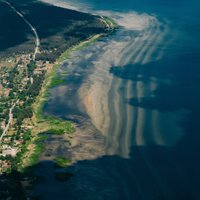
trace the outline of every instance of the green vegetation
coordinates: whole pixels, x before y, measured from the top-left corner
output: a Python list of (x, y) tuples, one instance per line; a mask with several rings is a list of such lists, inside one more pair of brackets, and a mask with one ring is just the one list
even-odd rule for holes
[(108, 17), (104, 17), (105, 22), (108, 24), (111, 29), (117, 28), (118, 26), (118, 25), (113, 19)]
[(35, 143), (35, 147), (33, 152), (29, 158), (29, 166), (33, 166), (38, 163), (39, 158), (41, 154), (45, 149), (44, 145), (40, 142), (41, 143)]
[(31, 118), (33, 115), (32, 108), (29, 106), (25, 107), (21, 106), (16, 106), (13, 110), (13, 117), (16, 118), (17, 122), (17, 125), (20, 126), (22, 125), (24, 119), (27, 118)]
[(65, 168), (66, 167), (71, 163), (71, 160), (67, 158), (59, 156), (60, 157), (56, 157), (55, 159), (55, 163), (57, 167)]
[(10, 157), (12, 162), (12, 168), (10, 172), (15, 171), (21, 170), (21, 160), (23, 156), (28, 150), (28, 142), (27, 144), (23, 144), (21, 147), (21, 151), (17, 153), (16, 157), (12, 158), (14, 157)]
[(44, 121), (39, 123), (41, 124), (39, 125), (42, 131), (42, 132), (46, 132), (50, 134), (52, 134), (61, 135), (66, 133), (70, 134), (74, 132), (74, 128), (71, 122), (70, 122), (63, 120), (50, 116), (44, 118), (43, 117)]
[(3, 131), (3, 130), (0, 126), (0, 137), (2, 135)]
[(36, 100), (36, 101), (34, 104), (34, 112), (36, 119), (36, 120), (41, 122), (47, 119), (43, 116), (43, 112), (42, 111), (44, 105), (47, 100), (48, 102), (49, 92), (48, 94), (49, 88), (53, 87), (59, 83), (59, 82), (62, 83), (63, 81), (63, 79), (58, 76), (57, 71), (57, 70), (61, 63), (68, 59), (71, 53), (71, 52), (79, 50), (85, 47), (98, 40), (103, 35), (99, 34), (92, 37), (91, 37), (87, 40), (79, 43), (79, 44), (72, 47), (63, 53), (57, 60), (56, 64), (54, 64), (53, 69), (47, 74), (46, 75), (45, 80), (41, 89), (40, 94)]
[(51, 85), (51, 87), (54, 87), (61, 84), (65, 82), (65, 81), (58, 76), (54, 76), (56, 77), (52, 78)]
[(66, 132), (62, 129), (57, 129), (59, 130), (53, 129), (49, 129), (48, 132), (48, 134), (61, 135), (62, 135)]
[[(40, 134), (38, 134), (37, 138), (30, 140), (29, 141), (27, 144), (23, 145), (22, 150), (17, 156), (19, 158), (15, 161), (16, 165), (16, 170), (21, 171), (19, 172), (24, 172), (29, 168), (27, 167), (32, 167), (38, 163), (39, 158), (41, 154), (45, 149), (44, 142), (47, 138), (48, 140), (48, 136)], [(23, 166), (22, 158), (23, 159), (27, 159), (26, 167)], [(26, 155), (28, 153), (29, 153), (30, 150), (32, 151), (30, 155), (25, 157), (23, 156)], [(32, 146), (34, 145), (34, 147), (33, 149), (28, 149)]]

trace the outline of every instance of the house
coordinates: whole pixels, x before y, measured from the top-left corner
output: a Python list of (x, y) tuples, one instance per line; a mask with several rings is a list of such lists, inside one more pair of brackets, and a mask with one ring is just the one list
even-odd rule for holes
[(9, 156), (15, 157), (18, 152), (18, 149), (15, 147), (11, 147), (7, 145), (3, 145), (2, 147), (2, 151), (1, 155), (4, 157)]

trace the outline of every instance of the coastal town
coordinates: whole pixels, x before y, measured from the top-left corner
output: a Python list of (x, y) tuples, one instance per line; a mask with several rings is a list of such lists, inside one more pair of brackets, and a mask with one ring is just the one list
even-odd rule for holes
[[(65, 141), (68, 146), (70, 146), (73, 135), (76, 125), (70, 121), (51, 115), (44, 114), (43, 109), (45, 104), (49, 99), (49, 89), (58, 85), (65, 84), (66, 74), (60, 72), (59, 68), (65, 60), (69, 58), (72, 52), (79, 50), (114, 32), (117, 26), (113, 20), (107, 17), (94, 15), (57, 7), (48, 4), (37, 2), (22, 0), (24, 3), (11, 0), (4, 0), (1, 4), (0, 11), (1, 18), (9, 16), (10, 22), (8, 28), (4, 22), (0, 22), (1, 26), (5, 26), (0, 38), (1, 42), (4, 46), (0, 47), (0, 199), (26, 199), (25, 196), (30, 196), (29, 191), (29, 187), (38, 177), (33, 174), (34, 169), (41, 161), (43, 154), (54, 163), (54, 168), (65, 168), (72, 163), (70, 155), (51, 155), (48, 151), (47, 142), (53, 137), (59, 137)], [(68, 179), (69, 174), (63, 173), (55, 175), (56, 180), (61, 181)], [(19, 27), (18, 34), (12, 41), (13, 35), (6, 34), (15, 32), (14, 27)], [(6, 41), (2, 41), (1, 38), (7, 38), (10, 42)], [(42, 8), (38, 14), (38, 7)], [(55, 15), (50, 15), (52, 11)], [(48, 17), (52, 16), (52, 21)], [(44, 15), (47, 11), (49, 14)], [(51, 31), (54, 27), (54, 32)]]
[(44, 116), (42, 113), (42, 107), (44, 103), (48, 98), (47, 92), (49, 87), (53, 87), (63, 82), (62, 77), (58, 76), (56, 70), (60, 63), (67, 59), (71, 51), (76, 51), (79, 49), (92, 43), (104, 35), (97, 34), (65, 51), (56, 61), (52, 62), (33, 58), (33, 54), (28, 54), (18, 55), (14, 57), (1, 60), (0, 65), (0, 126), (0, 173), (22, 170), (28, 166), (31, 166), (37, 162), (44, 146), (36, 143), (40, 140), (40, 133), (48, 133), (60, 135), (65, 133), (69, 134), (74, 132), (74, 127), (72, 123), (67, 121), (55, 118), (51, 116)]
[(39, 93), (46, 73), (51, 70), (53, 65), (48, 62), (40, 61), (34, 61), (29, 53), (28, 55), (24, 55), (13, 58), (8, 59), (1, 61), (0, 74), (0, 136), (0, 172), (5, 172), (16, 166), (12, 165), (12, 163), (17, 160), (16, 157), (20, 156), (21, 151), (22, 153), (23, 148), (31, 138), (31, 129), (33, 125), (32, 116), (33, 118), (33, 111), (31, 107)]
[[(106, 32), (102, 34), (91, 34), (86, 32), (85, 41), (81, 41), (79, 37), (77, 39), (73, 36), (65, 43), (63, 43), (62, 32), (56, 37), (57, 42), (52, 42), (52, 38), (44, 42), (39, 38), (38, 29), (32, 25), (23, 13), (10, 1), (5, 1), (5, 5), (11, 9), (22, 21), (25, 26), (31, 30), (32, 34), (34, 37), (33, 50), (28, 50), (24, 52), (13, 53), (9, 56), (1, 57), (0, 62), (0, 174), (6, 172), (10, 172), (14, 170), (18, 171), (21, 165), (25, 168), (32, 155), (34, 158), (34, 162), (28, 164), (30, 165), (34, 163), (38, 159), (41, 149), (36, 143), (34, 146), (33, 141), (39, 133), (47, 131), (57, 133), (68, 133), (73, 132), (73, 125), (69, 122), (49, 117), (48, 119), (43, 120), (43, 123), (36, 123), (43, 117), (41, 113), (42, 106), (46, 98), (46, 91), (49, 87), (54, 86), (63, 82), (63, 80), (56, 76), (55, 70), (58, 66), (58, 64), (63, 62), (67, 58), (70, 51), (70, 47), (74, 50), (81, 48), (83, 46), (95, 41), (100, 37), (114, 29), (114, 22), (107, 18), (101, 17), (97, 19), (94, 17), (100, 28), (97, 32)], [(62, 44), (61, 46), (60, 40), (62, 40)]]

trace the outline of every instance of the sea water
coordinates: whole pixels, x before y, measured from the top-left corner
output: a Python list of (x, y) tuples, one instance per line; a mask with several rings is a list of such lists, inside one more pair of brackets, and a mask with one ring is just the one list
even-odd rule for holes
[[(77, 173), (81, 173), (73, 180), (74, 186), (69, 192), (72, 199), (126, 199), (135, 200), (145, 199), (158, 200), (167, 199), (171, 200), (194, 199), (200, 199), (200, 193), (198, 189), (200, 184), (200, 163), (199, 159), (200, 151), (200, 134), (199, 121), (200, 108), (199, 104), (200, 100), (200, 6), (199, 0), (129, 0), (125, 1), (121, 0), (62, 0), (58, 1), (50, 0), (48, 2), (61, 6), (110, 17), (114, 19), (120, 26), (116, 33), (79, 52), (73, 54), (63, 67), (68, 73), (66, 80), (67, 86), (61, 86), (51, 90), (52, 99), (45, 107), (46, 113), (72, 120), (71, 115), (87, 115), (98, 132), (104, 136), (105, 145), (101, 147), (106, 151), (91, 160), (86, 158), (74, 165)], [(79, 84), (73, 84), (76, 77), (84, 77), (84, 81)]]

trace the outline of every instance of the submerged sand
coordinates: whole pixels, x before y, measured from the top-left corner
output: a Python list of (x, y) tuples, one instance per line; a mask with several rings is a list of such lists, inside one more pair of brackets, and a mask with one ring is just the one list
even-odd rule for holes
[[(164, 81), (170, 84), (170, 80), (164, 80), (154, 76), (155, 71), (150, 71), (148, 67), (148, 63), (159, 61), (162, 57), (163, 51), (157, 48), (164, 40), (169, 31), (167, 23), (158, 21), (155, 17), (144, 15), (130, 15), (121, 17), (119, 22), (122, 27), (114, 34), (80, 51), (73, 53), (60, 69), (62, 71), (67, 72), (66, 85), (59, 86), (51, 90), (51, 98), (45, 110), (46, 113), (56, 115), (76, 122), (76, 131), (70, 140), (70, 144), (66, 146), (60, 152), (61, 155), (69, 156), (72, 160), (72, 166), (63, 170), (74, 174), (70, 181), (63, 183), (57, 182), (54, 178), (54, 173), (58, 170), (44, 163), (42, 173), (47, 166), (51, 175), (44, 175), (44, 182), (36, 187), (36, 193), (43, 195), (43, 199), (62, 199), (67, 197), (70, 199), (92, 199), (134, 199), (154, 199), (153, 191), (159, 188), (158, 196), (170, 189), (167, 182), (163, 178), (168, 173), (162, 174), (158, 174), (153, 162), (153, 158), (145, 148), (149, 145), (153, 145), (165, 147), (173, 146), (179, 139), (182, 135), (182, 129), (176, 124), (181, 118), (181, 113), (169, 112), (161, 112), (156, 109), (148, 108), (139, 104), (146, 98), (154, 97), (154, 92), (158, 86)], [(65, 139), (56, 146), (49, 143), (50, 147), (58, 150), (63, 143), (66, 144), (68, 139)], [(140, 19), (138, 23), (128, 24), (131, 19)], [(40, 166), (37, 173), (42, 174)], [(48, 160), (43, 156), (43, 161)], [(163, 44), (167, 45), (167, 41)], [(169, 165), (170, 161), (167, 159)]]

